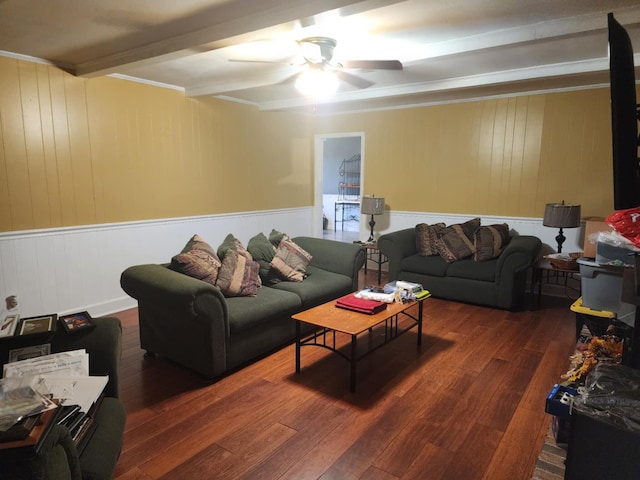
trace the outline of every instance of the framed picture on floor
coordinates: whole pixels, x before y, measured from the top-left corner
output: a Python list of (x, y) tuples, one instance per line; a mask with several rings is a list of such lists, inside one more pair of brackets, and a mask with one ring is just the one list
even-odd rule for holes
[(93, 328), (95, 325), (92, 320), (92, 318), (88, 312), (84, 311), (85, 312), (80, 312), (66, 315), (59, 317), (60, 322), (63, 326), (66, 331), (71, 333)]
[(52, 332), (55, 330), (55, 325), (57, 317), (57, 313), (43, 316), (26, 318), (22, 319), (17, 335), (23, 335), (42, 334)]

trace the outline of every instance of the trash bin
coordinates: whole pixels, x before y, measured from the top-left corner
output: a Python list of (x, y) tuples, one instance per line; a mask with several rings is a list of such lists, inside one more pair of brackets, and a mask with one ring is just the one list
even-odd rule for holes
[(640, 478), (640, 433), (640, 371), (624, 365), (598, 363), (586, 378), (584, 390), (574, 398), (571, 420), (571, 431), (569, 440), (566, 464), (565, 479), (613, 479), (620, 480)]

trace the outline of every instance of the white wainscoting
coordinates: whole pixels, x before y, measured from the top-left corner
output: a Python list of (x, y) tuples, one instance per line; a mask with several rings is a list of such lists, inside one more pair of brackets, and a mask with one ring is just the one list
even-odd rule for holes
[[(294, 236), (314, 234), (313, 207), (272, 211), (262, 211), (195, 217), (19, 232), (0, 233), (0, 300), (15, 293), (18, 297), (22, 317), (53, 313), (62, 314), (85, 310), (97, 317), (133, 307), (137, 304), (121, 290), (119, 282), (121, 272), (128, 266), (147, 263), (165, 263), (180, 250), (193, 234), (198, 233), (215, 248), (221, 243), (227, 234), (232, 233), (246, 245), (249, 239), (258, 232), (268, 234), (274, 228)], [(464, 221), (475, 216), (435, 213), (387, 212), (376, 218), (375, 235), (413, 227), (418, 223), (444, 222), (448, 224)], [(517, 234), (538, 236), (550, 249), (555, 249), (557, 229), (542, 227), (542, 218), (491, 217), (481, 216), (482, 224), (507, 223)], [(582, 228), (565, 230), (566, 241), (563, 250), (569, 252), (582, 251)], [(368, 238), (369, 228), (367, 222), (361, 219), (360, 224), (361, 238)]]
[(136, 302), (122, 291), (119, 281), (121, 272), (130, 265), (169, 262), (172, 256), (179, 252), (191, 236), (197, 233), (215, 248), (223, 241), (227, 234), (232, 233), (246, 245), (250, 238), (261, 231), (267, 235), (275, 228), (292, 236), (311, 235), (313, 209), (305, 208), (235, 213), (231, 214), (99, 225), (57, 229), (4, 233), (0, 234), (0, 311), (4, 304), (4, 298), (14, 294), (18, 296), (20, 313), (23, 317), (54, 313), (62, 314), (86, 310), (93, 316), (105, 315), (136, 306)]

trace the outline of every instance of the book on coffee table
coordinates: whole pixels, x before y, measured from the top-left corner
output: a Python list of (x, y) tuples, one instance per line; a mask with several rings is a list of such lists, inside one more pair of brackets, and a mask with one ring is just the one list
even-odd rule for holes
[(387, 307), (387, 303), (368, 299), (358, 298), (353, 295), (336, 300), (336, 305), (337, 307), (372, 315), (386, 309)]

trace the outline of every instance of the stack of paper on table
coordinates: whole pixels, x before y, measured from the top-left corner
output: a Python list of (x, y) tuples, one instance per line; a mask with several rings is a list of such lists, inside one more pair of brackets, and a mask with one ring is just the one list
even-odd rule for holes
[(61, 405), (79, 405), (82, 412), (86, 413), (101, 395), (108, 381), (108, 376), (89, 376), (89, 358), (85, 350), (76, 350), (33, 358), (16, 362), (5, 364), (2, 375), (6, 378), (21, 378), (21, 386), (29, 386), (44, 396), (50, 396), (59, 400)]

